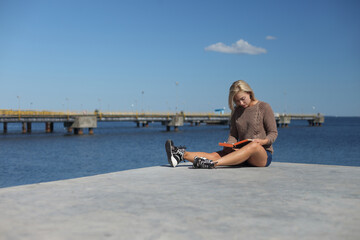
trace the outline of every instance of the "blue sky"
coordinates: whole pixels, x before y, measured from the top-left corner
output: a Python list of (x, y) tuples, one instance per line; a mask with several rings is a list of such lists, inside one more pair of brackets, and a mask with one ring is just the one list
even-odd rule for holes
[(211, 112), (216, 108), (227, 107), (228, 90), (232, 82), (241, 79), (246, 80), (252, 87), (258, 99), (269, 102), (275, 112), (300, 113), (311, 113), (320, 112), (327, 115), (346, 116), (360, 116), (360, 1), (341, 0), (337, 1), (228, 1), (146, 0), (121, 1), (15, 0), (0, 0), (0, 109), (23, 109), (52, 110), (70, 110), (135, 111), (173, 112), (177, 109), (187, 112)]

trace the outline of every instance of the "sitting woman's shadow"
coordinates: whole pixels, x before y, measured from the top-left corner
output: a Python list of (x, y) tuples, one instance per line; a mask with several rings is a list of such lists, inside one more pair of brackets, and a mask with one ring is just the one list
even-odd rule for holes
[[(244, 162), (244, 163), (236, 165), (228, 166), (218, 166), (214, 169), (225, 169), (242, 168), (250, 168), (255, 167), (250, 164), (246, 162)], [(194, 168), (192, 164), (190, 163), (184, 163), (177, 165), (176, 168), (180, 168), (197, 169), (201, 169), (199, 168)], [(161, 165), (161, 167), (165, 167), (174, 168), (169, 164), (163, 164), (165, 165)]]

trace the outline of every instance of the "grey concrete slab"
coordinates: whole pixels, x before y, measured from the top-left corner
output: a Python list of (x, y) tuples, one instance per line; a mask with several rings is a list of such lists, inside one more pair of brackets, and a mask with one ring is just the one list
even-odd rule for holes
[(192, 169), (186, 164), (173, 168), (163, 166), (139, 169), (75, 179), (5, 188), (0, 189), (0, 239), (170, 239), (360, 239), (360, 167), (351, 167), (279, 163), (275, 162), (268, 168), (244, 168)]

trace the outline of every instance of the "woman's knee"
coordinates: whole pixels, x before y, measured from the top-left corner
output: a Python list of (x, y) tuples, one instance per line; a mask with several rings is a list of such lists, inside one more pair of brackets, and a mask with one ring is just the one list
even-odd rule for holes
[(248, 160), (249, 163), (254, 166), (259, 167), (263, 167), (266, 165), (267, 159), (267, 155), (266, 151), (263, 147), (263, 146), (257, 143), (250, 143), (249, 145), (248, 143), (251, 152), (251, 156)]
[(258, 152), (264, 150), (264, 149), (261, 144), (254, 142), (252, 142), (250, 143), (246, 146), (250, 148), (248, 149), (252, 152)]

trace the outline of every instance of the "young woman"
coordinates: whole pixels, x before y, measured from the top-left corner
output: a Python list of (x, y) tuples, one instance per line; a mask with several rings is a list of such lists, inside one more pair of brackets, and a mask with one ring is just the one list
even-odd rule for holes
[(194, 168), (213, 168), (217, 166), (225, 166), (238, 165), (246, 162), (252, 166), (259, 167), (265, 167), (269, 166), (272, 160), (273, 149), (272, 145), (276, 139), (278, 134), (274, 114), (269, 104), (256, 99), (253, 91), (249, 85), (243, 80), (238, 80), (231, 85), (229, 93), (229, 106), (232, 111), (231, 116), (231, 124), (229, 137), (227, 143), (232, 144), (245, 139), (253, 139), (250, 143), (239, 149), (226, 147), (221, 151), (211, 153), (199, 152), (191, 152), (185, 151), (185, 147), (176, 147), (171, 140), (166, 140), (165, 147), (167, 153), (168, 161), (173, 168), (182, 160), (187, 160), (193, 163)]

